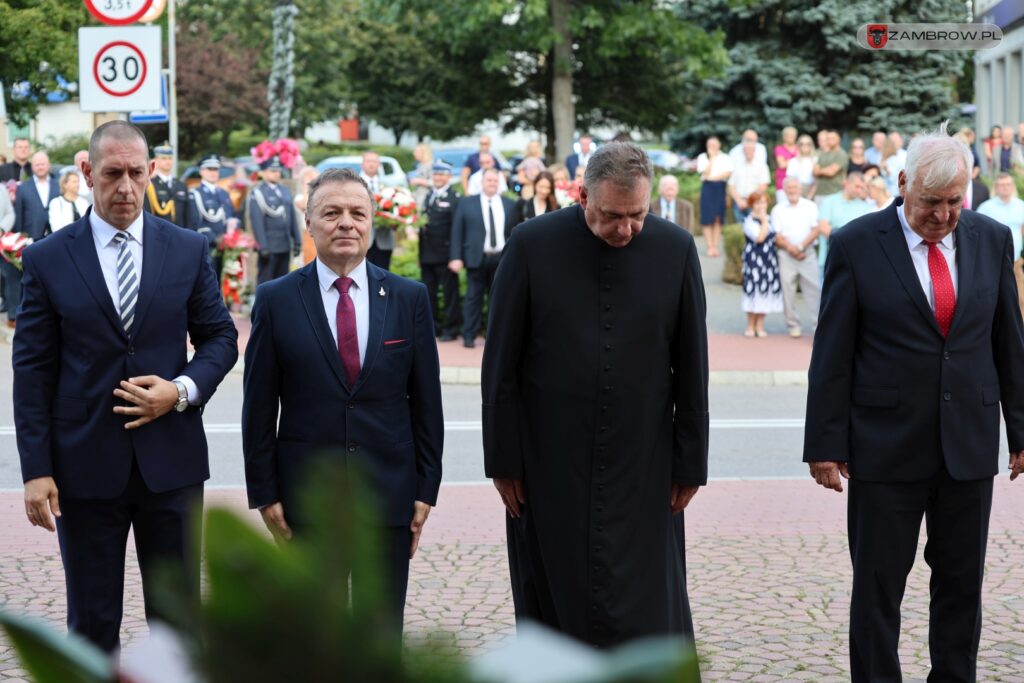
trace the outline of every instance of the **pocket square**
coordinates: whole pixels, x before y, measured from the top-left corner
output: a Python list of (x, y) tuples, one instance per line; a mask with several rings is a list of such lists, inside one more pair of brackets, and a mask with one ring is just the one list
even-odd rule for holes
[(388, 340), (383, 342), (385, 346), (390, 345), (399, 344), (408, 341), (407, 339), (398, 339), (394, 340)]

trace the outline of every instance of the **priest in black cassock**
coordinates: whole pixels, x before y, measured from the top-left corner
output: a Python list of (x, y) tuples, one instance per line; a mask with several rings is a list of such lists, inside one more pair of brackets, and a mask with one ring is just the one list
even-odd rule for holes
[(544, 215), (517, 227), (506, 247), (494, 284), (482, 378), (485, 468), (506, 505), (509, 559), (517, 620), (532, 619), (601, 648), (649, 634), (694, 634), (686, 589), (683, 510), (707, 477), (708, 429), (706, 306), (700, 266), (693, 238), (674, 224), (648, 213), (653, 169), (645, 151), (631, 143), (612, 143), (597, 150), (588, 163), (579, 205)]

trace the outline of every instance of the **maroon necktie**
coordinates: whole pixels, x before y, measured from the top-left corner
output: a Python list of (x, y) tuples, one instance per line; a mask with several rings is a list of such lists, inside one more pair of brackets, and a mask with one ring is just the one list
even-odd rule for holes
[(956, 296), (947, 262), (938, 247), (937, 243), (931, 242), (926, 242), (928, 246), (928, 264), (933, 288), (935, 303), (935, 315), (941, 331), (944, 337), (948, 336), (956, 305)]
[(348, 293), (353, 283), (352, 279), (348, 277), (339, 277), (334, 284), (340, 294), (336, 310), (337, 342), (340, 359), (345, 370), (349, 386), (354, 386), (360, 372), (360, 358), (354, 304)]

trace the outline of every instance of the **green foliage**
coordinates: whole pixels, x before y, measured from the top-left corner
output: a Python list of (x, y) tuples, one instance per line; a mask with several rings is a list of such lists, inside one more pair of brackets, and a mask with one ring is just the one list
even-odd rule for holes
[(115, 678), (113, 667), (109, 659), (91, 644), (77, 636), (60, 634), (38, 623), (0, 610), (0, 625), (19, 654), (22, 665), (38, 683), (114, 683)]
[(418, 246), (418, 241), (408, 240), (403, 240), (393, 253), (390, 271), (397, 275), (415, 280), (421, 280), (421, 272), (419, 263)]
[(722, 281), (732, 284), (742, 284), (742, 254), (745, 244), (745, 237), (741, 225), (734, 223), (723, 226), (722, 238), (724, 258)]
[(856, 46), (855, 35), (860, 25), (881, 19), (897, 22), (965, 21), (963, 0), (762, 0), (696, 0), (676, 5), (683, 16), (708, 30), (724, 29), (730, 64), (721, 77), (708, 79), (703, 85), (704, 92), (686, 126), (672, 134), (673, 147), (694, 156), (702, 150), (705, 137), (719, 134), (727, 150), (745, 128), (754, 127), (770, 146), (778, 137), (787, 124), (812, 134), (824, 126), (851, 133), (868, 133), (877, 129), (912, 132), (937, 126), (942, 119), (956, 116), (953, 97), (955, 83), (964, 65), (964, 53), (949, 51), (872, 51)]
[[(3, 84), (8, 116), (19, 125), (26, 125), (37, 113), (39, 104), (47, 93), (63, 91), (56, 80), (58, 75), (73, 84), (78, 78), (77, 29), (94, 23), (82, 3), (63, 0), (0, 0), (0, 80)], [(23, 83), (28, 85), (29, 97), (13, 98), (13, 86)]]
[(53, 165), (72, 165), (74, 154), (79, 151), (88, 149), (90, 135), (69, 135), (61, 138), (46, 146), (45, 150), (48, 154)]

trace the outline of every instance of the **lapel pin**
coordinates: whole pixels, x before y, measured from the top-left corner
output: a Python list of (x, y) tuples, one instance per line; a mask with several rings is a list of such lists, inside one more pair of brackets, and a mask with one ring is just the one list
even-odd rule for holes
[(378, 293), (378, 295), (381, 297), (385, 297), (386, 295), (386, 293), (382, 285)]

